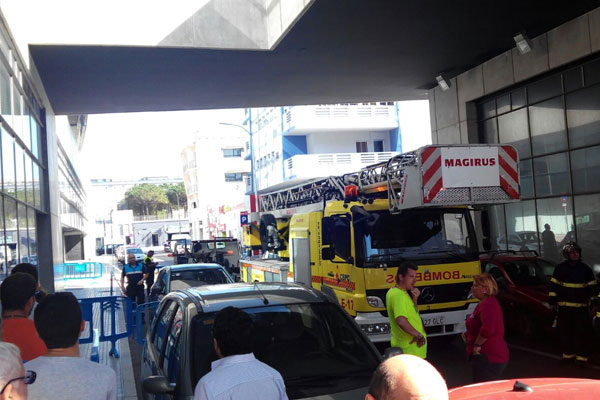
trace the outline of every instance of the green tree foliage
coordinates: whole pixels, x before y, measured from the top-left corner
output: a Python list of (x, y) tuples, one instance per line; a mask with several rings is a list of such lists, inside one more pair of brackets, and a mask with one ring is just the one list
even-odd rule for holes
[(165, 192), (168, 199), (169, 206), (170, 210), (177, 209), (178, 204), (180, 208), (187, 210), (187, 198), (184, 183), (179, 183), (177, 184), (162, 184), (161, 187)]
[(161, 186), (145, 183), (143, 184), (136, 185), (126, 191), (124, 202), (128, 209), (132, 209), (135, 215), (151, 215), (156, 213), (157, 211), (166, 209), (170, 203), (164, 190)]

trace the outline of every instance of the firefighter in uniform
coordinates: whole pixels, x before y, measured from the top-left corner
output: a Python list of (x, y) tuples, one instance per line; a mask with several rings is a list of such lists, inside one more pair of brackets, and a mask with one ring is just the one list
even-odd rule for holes
[(154, 252), (153, 250), (149, 250), (143, 261), (144, 267), (145, 267), (147, 276), (145, 281), (146, 283), (146, 291), (148, 297), (152, 286), (154, 284), (156, 264), (153, 259)]
[(581, 249), (576, 243), (571, 241), (565, 244), (563, 248), (563, 255), (566, 260), (556, 266), (551, 281), (551, 287), (549, 295), (549, 302), (556, 307), (558, 313), (557, 320), (562, 352), (562, 362), (575, 361), (579, 363), (587, 363), (592, 336), (592, 328), (589, 310), (590, 302), (596, 291), (597, 283), (592, 270), (589, 266), (581, 261)]
[(141, 304), (145, 302), (144, 287), (144, 282), (147, 277), (146, 271), (144, 265), (138, 262), (134, 254), (128, 254), (128, 263), (123, 266), (121, 278), (121, 287), (124, 287), (124, 279), (127, 277), (126, 295), (134, 302)]

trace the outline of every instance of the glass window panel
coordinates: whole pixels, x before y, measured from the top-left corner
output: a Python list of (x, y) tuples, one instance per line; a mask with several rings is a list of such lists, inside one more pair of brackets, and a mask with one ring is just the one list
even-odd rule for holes
[(526, 93), (525, 88), (521, 88), (516, 90), (515, 90), (511, 93), (512, 103), (512, 109), (515, 110), (515, 109), (523, 107), (527, 105)]
[(33, 187), (33, 179), (32, 162), (28, 154), (25, 154), (25, 182), (26, 198), (28, 203), (32, 205), (34, 204)]
[(531, 136), (532, 150), (534, 155), (540, 155), (565, 150), (567, 149), (567, 140), (565, 119), (564, 106), (562, 97), (558, 97), (529, 107), (529, 111), (531, 130)]
[(18, 203), (18, 244), (19, 258), (20, 262), (28, 262), (29, 255), (28, 252), (28, 236), (27, 221), (26, 208), (24, 204)]
[(502, 114), (507, 112), (510, 111), (511, 107), (510, 93), (507, 94), (502, 96), (501, 96), (496, 99), (497, 108), (497, 112), (498, 114)]
[(4, 192), (14, 196), (15, 194), (15, 184), (16, 180), (15, 178), (14, 155), (14, 140), (10, 134), (6, 130), (2, 129), (1, 131), (2, 137), (2, 159), (3, 181), (3, 188)]
[(12, 199), (5, 197), (4, 202), (5, 227), (7, 251), (7, 262), (9, 266), (17, 264), (18, 257), (17, 256), (17, 245), (18, 241), (17, 230), (17, 209), (16, 202)]
[(9, 48), (8, 43), (3, 34), (1, 32), (0, 35), (0, 49), (4, 55), (6, 59), (9, 59), (10, 57), (10, 52)]
[(13, 85), (13, 120), (11, 126), (18, 136), (22, 138), (22, 101), (20, 93), (16, 85)]
[(573, 180), (573, 191), (576, 193), (582, 193), (594, 191), (600, 191), (600, 146), (587, 148), (571, 152), (571, 165)]
[(529, 104), (536, 103), (543, 100), (556, 96), (562, 93), (561, 76), (562, 75), (558, 74), (534, 83), (533, 83), (528, 86), (528, 92)]
[[(541, 229), (545, 229), (543, 225), (548, 224), (555, 237), (558, 249), (562, 249), (562, 247), (568, 240), (576, 240), (573, 222), (573, 209), (571, 196), (562, 196), (558, 197), (537, 200), (538, 218), (538, 222)], [(551, 249), (547, 249), (548, 253), (551, 255)]]
[(535, 237), (537, 233), (537, 225), (536, 221), (534, 200), (529, 200), (516, 203), (508, 204), (505, 207), (507, 238), (502, 238), (501, 243), (509, 250), (519, 251), (520, 250), (538, 250), (536, 240), (530, 240), (531, 236)]
[(570, 194), (570, 184), (568, 158), (567, 153), (562, 153), (534, 159), (534, 171), (536, 195), (539, 197), (553, 195)]
[(12, 123), (12, 100), (11, 79), (7, 69), (6, 68), (3, 63), (0, 63), (0, 107), (1, 113), (4, 119), (10, 124)]
[(600, 194), (592, 194), (594, 195), (574, 196), (576, 214), (575, 215), (575, 221), (578, 243), (583, 248), (583, 252), (585, 262), (592, 267), (596, 276), (600, 271), (600, 236), (598, 233), (600, 230), (600, 211), (598, 207), (600, 203)]
[(521, 198), (529, 198), (534, 197), (533, 175), (532, 170), (532, 160), (524, 160), (519, 163), (520, 176), (521, 192)]
[(584, 75), (585, 85), (588, 86), (600, 82), (600, 58), (584, 65)]
[(498, 139), (497, 122), (495, 117), (490, 119), (486, 120), (479, 123), (479, 127), (481, 136), (481, 143), (498, 143)]
[(36, 219), (36, 215), (35, 210), (31, 208), (27, 208), (28, 232), (29, 256), (29, 262), (37, 266), (38, 259), (37, 258), (37, 240)]
[(531, 156), (531, 152), (529, 139), (527, 115), (527, 109), (524, 108), (498, 117), (498, 127), (500, 143), (507, 144), (512, 144), (517, 150), (520, 158), (527, 158)]
[(8, 274), (8, 266), (6, 258), (6, 241), (4, 229), (4, 225), (3, 196), (0, 196), (0, 280), (5, 278)]
[(580, 65), (579, 67), (566, 71), (563, 75), (563, 79), (565, 88), (565, 92), (566, 92), (578, 89), (583, 86), (583, 79), (582, 68)]
[(493, 117), (496, 115), (496, 109), (495, 98), (484, 103), (479, 103), (478, 106), (478, 116), (480, 120), (488, 118)]
[(26, 200), (25, 171), (24, 158), (24, 154), (23, 150), (19, 145), (15, 145), (15, 161), (16, 183), (16, 190), (17, 188), (16, 196), (18, 200), (25, 202)]
[(507, 250), (506, 241), (506, 231), (505, 218), (504, 207), (501, 205), (497, 205), (493, 206), (490, 206), (488, 210), (489, 230), (489, 234), (490, 244), (492, 249), (501, 250)]
[(40, 156), (39, 151), (40, 131), (40, 127), (39, 125), (33, 116), (30, 116), (31, 132), (31, 151), (35, 157), (39, 160)]
[(33, 163), (32, 170), (32, 177), (34, 200), (34, 206), (42, 210), (41, 197), (40, 174), (41, 170), (39, 166), (35, 163)]
[(591, 87), (587, 88), (566, 95), (567, 119), (567, 123), (571, 148), (579, 147), (587, 145), (600, 144), (600, 85)]
[(28, 105), (23, 101), (23, 115), (22, 119), (23, 121), (23, 133), (21, 137), (27, 149), (31, 149), (31, 125), (30, 110)]

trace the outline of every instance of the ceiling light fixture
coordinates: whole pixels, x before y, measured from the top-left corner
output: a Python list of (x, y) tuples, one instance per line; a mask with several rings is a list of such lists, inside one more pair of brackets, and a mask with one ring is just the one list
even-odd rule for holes
[(516, 44), (516, 46), (520, 54), (523, 55), (529, 53), (532, 49), (532, 45), (530, 40), (524, 30), (516, 35), (513, 38)]
[(444, 91), (448, 90), (450, 87), (450, 82), (441, 74), (437, 76), (436, 79), (440, 88)]

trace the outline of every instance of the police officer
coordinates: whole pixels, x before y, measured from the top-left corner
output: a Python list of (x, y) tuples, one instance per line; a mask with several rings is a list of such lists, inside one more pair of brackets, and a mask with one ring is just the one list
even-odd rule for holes
[(143, 261), (144, 266), (146, 270), (147, 277), (145, 281), (146, 281), (146, 292), (149, 297), (150, 291), (153, 284), (154, 284), (156, 264), (153, 259), (154, 251), (149, 249), (146, 256)]
[(563, 363), (574, 361), (584, 365), (588, 360), (588, 355), (591, 342), (591, 322), (589, 312), (589, 307), (591, 299), (595, 294), (597, 283), (592, 270), (589, 266), (581, 261), (581, 249), (575, 242), (571, 241), (563, 246), (563, 255), (566, 260), (556, 266), (551, 281), (551, 287), (549, 295), (549, 302), (557, 308), (558, 314), (558, 327), (561, 343)]
[(145, 302), (144, 289), (144, 281), (147, 277), (147, 273), (143, 264), (138, 262), (134, 254), (128, 254), (128, 263), (123, 266), (121, 280), (121, 287), (124, 287), (124, 280), (126, 276), (127, 278), (126, 295), (134, 302), (141, 304)]

